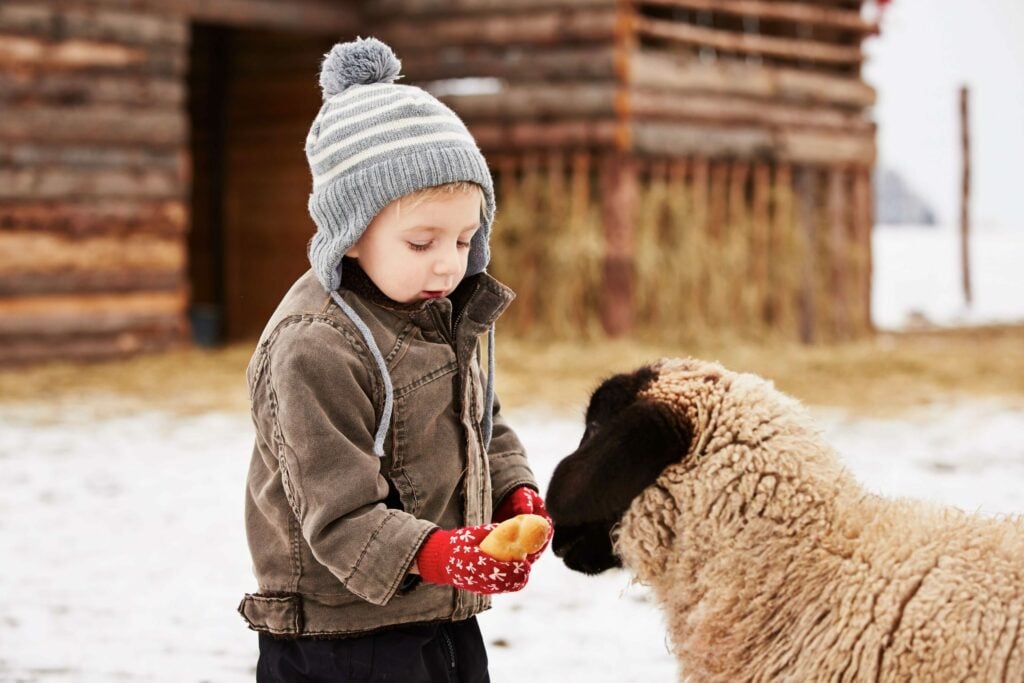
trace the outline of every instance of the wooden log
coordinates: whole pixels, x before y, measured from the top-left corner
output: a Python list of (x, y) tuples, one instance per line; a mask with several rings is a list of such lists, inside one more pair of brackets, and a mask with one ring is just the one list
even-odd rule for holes
[(868, 166), (854, 169), (852, 193), (853, 227), (854, 233), (853, 237), (854, 247), (852, 254), (857, 268), (856, 296), (859, 304), (856, 308), (856, 316), (859, 329), (871, 333), (874, 328), (872, 317), (872, 281), (873, 277), (872, 252), (872, 234), (874, 218), (871, 184), (871, 170)]
[(758, 55), (798, 61), (808, 61), (845, 66), (859, 66), (863, 58), (860, 45), (848, 46), (802, 39), (794, 39), (743, 33), (697, 26), (647, 17), (640, 15), (634, 20), (638, 35), (734, 53)]
[(146, 270), (33, 272), (11, 273), (0, 272), (0, 297), (7, 296), (43, 294), (76, 293), (80, 294), (149, 291), (173, 291), (181, 288), (187, 280), (187, 275), (183, 269), (175, 270)]
[(639, 120), (644, 118), (686, 121), (720, 125), (743, 125), (794, 128), (816, 128), (849, 132), (874, 133), (874, 126), (862, 111), (853, 111), (824, 104), (804, 105), (742, 96), (677, 92), (645, 89), (631, 89), (628, 94), (628, 113)]
[(417, 17), (381, 24), (376, 33), (390, 44), (403, 48), (435, 48), (439, 45), (547, 45), (577, 42), (596, 42), (613, 40), (618, 13), (614, 8), (603, 9), (548, 10), (523, 14), (446, 18), (427, 20)]
[(510, 3), (506, 0), (376, 0), (366, 8), (372, 17), (390, 17), (399, 14), (407, 16), (429, 16), (434, 17), (455, 14), (497, 14), (510, 11), (521, 12), (533, 12), (541, 10), (564, 9), (598, 9), (614, 7), (617, 0), (518, 0), (514, 3)]
[(186, 246), (180, 236), (145, 234), (132, 235), (116, 234), (77, 236), (48, 232), (6, 231), (0, 233), (0, 250), (5, 254), (0, 263), (0, 275), (13, 275), (27, 273), (75, 273), (133, 271), (181, 271), (186, 265)]
[(160, 14), (151, 14), (68, 7), (61, 7), (55, 4), (48, 6), (15, 1), (0, 5), (0, 31), (44, 37), (58, 37), (63, 40), (72, 39), (92, 40), (130, 45), (167, 45), (186, 46), (188, 41), (188, 24), (179, 17), (170, 17)]
[(797, 326), (793, 309), (794, 291), (791, 281), (798, 262), (794, 242), (796, 220), (794, 212), (792, 167), (783, 163), (775, 165), (772, 182), (772, 215), (769, 227), (769, 281), (766, 317), (769, 327), (787, 333), (795, 334)]
[(187, 141), (188, 121), (184, 112), (176, 108), (133, 109), (104, 105), (86, 107), (38, 107), (10, 108), (0, 119), (0, 138), (9, 141), (37, 140), (52, 143), (62, 142), (85, 143), (139, 144), (153, 146), (184, 146)]
[(122, 105), (152, 107), (182, 107), (185, 102), (185, 83), (179, 79), (171, 79), (155, 77), (142, 77), (136, 74), (98, 74), (85, 79), (81, 75), (62, 72), (31, 73), (10, 71), (0, 73), (0, 103), (26, 105), (32, 104), (55, 105)]
[(8, 366), (58, 361), (75, 361), (114, 358), (139, 353), (149, 353), (184, 347), (188, 342), (188, 326), (184, 317), (174, 317), (158, 323), (109, 332), (77, 331), (42, 336), (36, 333), (22, 334), (7, 334), (0, 331), (0, 365)]
[(539, 51), (485, 46), (458, 47), (441, 50), (433, 48), (419, 50), (411, 49), (402, 51), (403, 73), (409, 81), (418, 82), (470, 77), (500, 78), (507, 82), (525, 81), (536, 82), (601, 80), (613, 80), (616, 74), (613, 48), (607, 45), (563, 46), (553, 45)]
[(636, 161), (628, 157), (617, 155), (606, 155), (600, 163), (602, 220), (604, 227), (605, 246), (603, 290), (601, 296), (601, 318), (605, 332), (611, 336), (621, 336), (629, 332), (633, 324), (635, 279), (633, 232), (638, 193)]
[(10, 143), (0, 140), (0, 164), (11, 169), (49, 167), (108, 169), (156, 169), (184, 174), (181, 150), (170, 148), (86, 146), (70, 145), (55, 145), (33, 142)]
[(39, 169), (0, 169), (0, 200), (53, 200), (92, 197), (160, 199), (182, 198), (187, 189), (180, 172), (155, 169), (113, 170), (82, 169), (55, 167)]
[(365, 24), (355, 5), (334, 0), (246, 0), (219, 0), (212, 2), (205, 0), (61, 0), (66, 7), (100, 8), (183, 17), (198, 22), (247, 27), (265, 27), (277, 30), (298, 30), (345, 36), (365, 28)]
[(616, 115), (616, 86), (610, 83), (555, 84), (532, 83), (510, 85), (495, 93), (441, 96), (441, 99), (466, 120), (475, 123), (481, 120), (496, 119), (519, 119), (558, 118), (562, 119), (611, 117)]
[(665, 50), (646, 48), (638, 48), (632, 52), (630, 59), (630, 81), (634, 87), (655, 90), (671, 90), (739, 95), (813, 103), (827, 103), (856, 108), (871, 106), (876, 100), (875, 90), (858, 78), (765, 64), (753, 65), (738, 59), (719, 59), (709, 63), (699, 62), (690, 55), (676, 55)]
[(822, 26), (842, 29), (865, 35), (878, 33), (878, 22), (865, 21), (861, 16), (859, 10), (832, 6), (823, 6), (799, 2), (755, 0), (637, 0), (639, 5), (670, 7), (698, 11), (706, 11), (740, 17), (747, 17), (762, 20), (784, 21), (815, 26)]
[(187, 290), (181, 288), (172, 292), (137, 292), (121, 294), (98, 294), (86, 295), (66, 294), (39, 296), (20, 296), (0, 298), (0, 329), (5, 334), (33, 334), (44, 335), (80, 332), (109, 332), (147, 325), (177, 326), (187, 306)]
[(817, 255), (814, 247), (816, 240), (817, 220), (816, 216), (818, 187), (817, 171), (806, 165), (796, 169), (795, 186), (797, 205), (797, 230), (800, 279), (799, 300), (799, 329), (800, 341), (806, 344), (810, 344), (816, 341), (817, 314), (816, 287)]
[(523, 148), (609, 148), (615, 146), (618, 127), (616, 120), (529, 122), (468, 122), (468, 126), (478, 145), (484, 150), (505, 151), (512, 151)]
[(25, 231), (44, 231), (56, 234), (77, 235), (94, 235), (151, 234), (173, 236), (183, 235), (187, 227), (188, 211), (183, 201), (136, 201), (101, 199), (91, 199), (78, 201), (37, 202), (15, 201), (0, 203), (0, 229), (6, 232)]
[(51, 41), (32, 37), (0, 34), (0, 70), (22, 71), (29, 69), (39, 72), (50, 71), (116, 71), (171, 76), (179, 76), (185, 73), (187, 59), (185, 51), (178, 47), (160, 48), (159, 46), (146, 48), (105, 42), (75, 39), (63, 41)]
[(769, 293), (770, 221), (771, 169), (767, 163), (758, 162), (753, 165), (753, 184), (751, 206), (751, 233), (750, 237), (751, 261), (750, 273), (755, 301), (754, 322), (763, 327), (767, 322)]
[(828, 250), (830, 283), (829, 292), (831, 297), (832, 321), (832, 334), (834, 339), (843, 340), (851, 338), (849, 306), (847, 260), (849, 255), (847, 240), (847, 195), (846, 170), (840, 167), (832, 167), (827, 170), (829, 231)]
[(727, 127), (657, 121), (635, 121), (632, 126), (634, 148), (639, 154), (720, 157), (762, 158), (791, 162), (829, 165), (834, 164), (849, 164), (868, 165), (874, 162), (876, 152), (873, 135), (827, 131), (813, 131), (790, 129), (773, 129), (746, 127)]

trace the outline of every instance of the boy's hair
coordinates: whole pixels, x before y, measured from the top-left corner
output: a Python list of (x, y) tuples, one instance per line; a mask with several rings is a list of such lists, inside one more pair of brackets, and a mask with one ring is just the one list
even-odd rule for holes
[(479, 184), (469, 181), (456, 181), (450, 183), (418, 189), (396, 200), (396, 213), (400, 216), (403, 209), (413, 210), (424, 202), (441, 198), (447, 198), (457, 194), (466, 194), (477, 193), (483, 202), (483, 191)]

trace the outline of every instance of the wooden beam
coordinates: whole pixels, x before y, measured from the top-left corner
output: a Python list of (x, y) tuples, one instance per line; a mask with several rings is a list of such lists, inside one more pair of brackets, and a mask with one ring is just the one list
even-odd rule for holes
[(613, 38), (618, 14), (614, 8), (606, 9), (592, 9), (540, 11), (522, 15), (496, 15), (434, 19), (430, 20), (418, 18), (397, 20), (378, 26), (377, 34), (401, 51), (407, 48), (429, 48), (436, 49), (440, 46), (473, 45), (555, 45), (576, 42), (590, 42), (609, 41)]
[(120, 357), (130, 354), (156, 352), (185, 346), (188, 342), (188, 324), (184, 317), (179, 316), (126, 329), (100, 332), (85, 330), (42, 335), (38, 333), (18, 334), (7, 334), (0, 331), (0, 365), (15, 365), (66, 360), (90, 360)]
[(605, 245), (603, 289), (601, 296), (601, 318), (606, 333), (612, 336), (621, 336), (629, 332), (633, 326), (635, 281), (636, 277), (634, 259), (634, 223), (638, 198), (638, 186), (636, 161), (628, 157), (610, 154), (602, 160), (600, 166), (601, 184), (602, 219), (604, 227)]
[(35, 37), (0, 34), (0, 71), (22, 72), (31, 69), (33, 74), (48, 71), (114, 71), (169, 76), (180, 76), (186, 71), (187, 59), (185, 50), (179, 47), (162, 48), (158, 47), (145, 49), (138, 46), (130, 46), (107, 42), (77, 39), (52, 41)]
[(638, 6), (659, 6), (701, 11), (708, 11), (720, 14), (769, 20), (788, 21), (799, 23), (843, 29), (863, 34), (873, 34), (878, 32), (878, 23), (864, 20), (857, 10), (831, 6), (824, 6), (805, 3), (777, 0), (773, 1), (759, 0), (636, 0)]
[(9, 71), (0, 73), (0, 103), (10, 104), (77, 105), (103, 104), (151, 107), (163, 105), (170, 107), (185, 106), (185, 83), (178, 78), (142, 77), (137, 74), (96, 74), (84, 79), (81, 75), (65, 72), (52, 72), (34, 73)]
[(356, 3), (331, 0), (219, 0), (213, 2), (206, 0), (62, 0), (67, 6), (87, 8), (98, 8), (186, 17), (195, 21), (240, 26), (298, 30), (327, 35), (351, 35), (364, 26)]
[(628, 114), (635, 119), (657, 119), (700, 122), (723, 125), (734, 124), (798, 129), (807, 128), (850, 132), (873, 133), (874, 127), (862, 111), (856, 111), (824, 105), (809, 106), (742, 96), (696, 93), (692, 94), (650, 89), (633, 89), (628, 92)]
[(129, 109), (106, 104), (86, 107), (65, 107), (49, 106), (9, 108), (0, 119), (0, 139), (11, 141), (37, 140), (52, 144), (57, 142), (132, 144), (179, 147), (187, 143), (188, 120), (185, 112), (178, 108), (163, 107), (147, 109), (135, 108)]
[(875, 143), (873, 134), (845, 134), (838, 132), (828, 132), (782, 129), (773, 130), (749, 127), (728, 127), (657, 121), (635, 121), (632, 126), (634, 149), (641, 154), (660, 156), (680, 156), (729, 157), (817, 164), (873, 164), (875, 157)]
[(545, 118), (591, 118), (612, 117), (616, 115), (616, 86), (612, 83), (552, 84), (533, 83), (510, 85), (495, 93), (468, 95), (448, 95), (440, 98), (467, 121), (499, 119), (514, 120)]
[(71, 236), (49, 232), (6, 231), (0, 234), (0, 250), (6, 255), (0, 262), (0, 275), (32, 273), (91, 272), (110, 273), (133, 271), (180, 271), (185, 267), (187, 258), (185, 242), (180, 236), (165, 236), (152, 234)]
[(634, 51), (630, 59), (630, 82), (634, 87), (689, 92), (701, 92), (781, 99), (812, 103), (827, 103), (854, 108), (870, 107), (876, 100), (875, 90), (858, 78), (840, 76), (766, 64), (754, 65), (735, 59), (719, 59), (709, 63), (702, 63), (689, 56), (675, 55), (662, 49), (642, 48)]
[(108, 170), (78, 169), (56, 167), (46, 168), (0, 169), (0, 200), (51, 200), (93, 197), (163, 199), (184, 197), (187, 187), (180, 172), (154, 169)]
[(60, 6), (55, 3), (30, 3), (15, 1), (0, 5), (0, 28), (3, 32), (37, 36), (45, 38), (78, 39), (142, 46), (163, 45), (186, 46), (189, 38), (187, 22), (180, 17), (172, 17), (162, 13), (145, 13), (76, 8), (72, 6)]
[(167, 201), (92, 199), (79, 201), (63, 200), (52, 202), (7, 201), (0, 203), (0, 231), (44, 231), (59, 234), (78, 235), (152, 234), (182, 236), (187, 228), (188, 211), (183, 201)]
[(618, 0), (517, 0), (513, 3), (503, 0), (375, 0), (367, 5), (367, 12), (374, 17), (391, 17), (399, 14), (407, 16), (420, 16), (424, 15), (437, 16), (460, 14), (497, 14), (509, 12), (535, 12), (540, 10), (565, 9), (598, 9), (614, 7)]
[(469, 77), (491, 77), (511, 81), (548, 82), (552, 81), (611, 80), (616, 76), (614, 52), (610, 45), (562, 46), (553, 45), (543, 50), (518, 50), (477, 46), (439, 50), (435, 48), (402, 50), (403, 73), (410, 82), (418, 82)]
[(690, 25), (638, 15), (634, 19), (636, 30), (639, 35), (735, 53), (760, 55), (793, 60), (842, 65), (859, 65), (862, 61), (861, 46), (846, 46), (816, 41), (756, 35)]
[(613, 119), (605, 120), (585, 120), (538, 122), (469, 122), (468, 126), (481, 149), (498, 152), (507, 151), (516, 151), (521, 148), (575, 148), (608, 149), (616, 146), (619, 129), (618, 123)]
[(0, 297), (19, 295), (89, 293), (110, 293), (148, 291), (172, 291), (180, 289), (187, 279), (184, 268), (170, 270), (147, 270), (31, 272), (8, 273), (0, 272)]
[(140, 292), (117, 294), (22, 296), (0, 298), (0, 329), (5, 334), (58, 334), (89, 331), (94, 332), (112, 331), (150, 324), (173, 324), (184, 315), (187, 303), (187, 289), (182, 288), (172, 292)]

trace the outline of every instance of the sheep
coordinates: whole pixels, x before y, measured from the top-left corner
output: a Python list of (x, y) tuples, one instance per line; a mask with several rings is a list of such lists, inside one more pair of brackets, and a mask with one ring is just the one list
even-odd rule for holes
[(555, 525), (553, 549), (569, 568), (592, 575), (622, 565), (647, 586), (663, 609), (682, 681), (1024, 681), (1024, 524), (1020, 518), (991, 518), (907, 499), (887, 499), (864, 490), (827, 445), (801, 405), (756, 375), (732, 373), (718, 364), (694, 359), (668, 359), (606, 381), (592, 394), (580, 447), (557, 465), (545, 498)]

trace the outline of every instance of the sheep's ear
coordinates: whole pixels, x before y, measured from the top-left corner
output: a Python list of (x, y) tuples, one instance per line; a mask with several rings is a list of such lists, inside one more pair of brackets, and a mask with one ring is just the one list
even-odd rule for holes
[(637, 495), (656, 480), (667, 465), (681, 460), (688, 451), (692, 437), (691, 427), (665, 405), (642, 401), (625, 408), (558, 465), (553, 475), (546, 499), (548, 508), (556, 524), (571, 525), (618, 519)]

